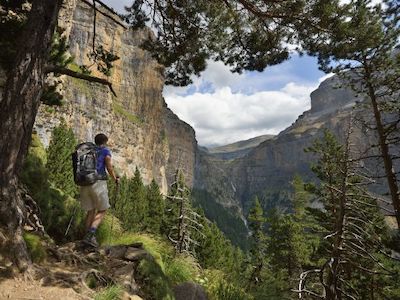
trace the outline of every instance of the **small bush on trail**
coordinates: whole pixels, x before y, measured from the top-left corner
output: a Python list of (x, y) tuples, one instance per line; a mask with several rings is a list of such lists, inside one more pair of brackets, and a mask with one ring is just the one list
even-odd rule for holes
[(47, 254), (45, 248), (42, 243), (42, 241), (40, 237), (34, 234), (25, 232), (23, 236), (32, 260), (35, 263), (39, 263), (43, 261), (47, 258)]

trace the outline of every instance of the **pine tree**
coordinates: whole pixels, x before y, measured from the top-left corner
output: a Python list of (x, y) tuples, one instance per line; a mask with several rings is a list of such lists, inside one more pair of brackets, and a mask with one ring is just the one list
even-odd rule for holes
[(146, 189), (146, 200), (148, 208), (147, 212), (146, 225), (147, 230), (153, 233), (157, 234), (161, 232), (161, 227), (164, 216), (164, 201), (163, 197), (160, 192), (159, 187), (153, 178), (150, 184)]
[(265, 265), (266, 243), (266, 237), (264, 233), (265, 219), (263, 210), (259, 201), (257, 195), (254, 200), (254, 204), (250, 211), (248, 216), (249, 226), (252, 236), (252, 245), (250, 249), (251, 263), (251, 267), (252, 269), (251, 274), (248, 280), (249, 284), (249, 289), (260, 284), (262, 280), (261, 276), (264, 268), (266, 267)]
[(199, 244), (196, 248), (196, 255), (204, 268), (222, 269), (226, 261), (225, 253), (226, 247), (225, 238), (215, 223), (210, 223), (207, 219), (203, 224), (203, 228), (202, 232), (205, 236), (203, 238), (199, 238)]
[[(315, 142), (309, 150), (319, 155), (320, 161), (312, 168), (321, 182), (314, 191), (325, 208), (314, 215), (321, 227), (320, 236), (321, 243), (319, 268), (311, 269), (303, 272), (300, 277), (299, 290), (300, 295), (314, 295), (322, 299), (375, 299), (376, 286), (374, 292), (370, 293), (371, 283), (390, 274), (383, 268), (378, 254), (385, 249), (379, 240), (384, 232), (383, 218), (375, 200), (366, 189), (370, 181), (364, 175), (358, 175), (363, 168), (357, 159), (353, 159), (350, 144), (351, 126), (346, 139), (345, 146), (340, 145), (331, 133), (325, 132), (324, 139)], [(319, 288), (311, 279), (314, 274), (319, 280)]]
[(377, 142), (371, 142), (371, 150), (364, 154), (366, 160), (380, 160), (384, 168), (376, 170), (375, 177), (382, 178), (383, 171), (399, 228), (400, 226), (400, 186), (396, 161), (397, 157), (397, 146), (400, 140), (399, 134), (400, 124), (398, 115), (399, 107), (398, 97), (400, 90), (400, 84), (398, 79), (400, 75), (400, 52), (398, 51), (400, 34), (400, 7), (397, 0), (384, 0), (379, 6), (373, 6), (371, 0), (354, 0), (345, 5), (345, 16), (331, 21), (326, 31), (311, 29), (304, 33), (304, 46), (312, 54), (318, 56), (321, 68), (326, 72), (337, 74), (341, 80), (342, 86), (351, 88), (361, 100), (362, 107), (369, 111), (368, 116), (365, 109), (360, 119), (367, 130), (373, 130)]
[(48, 171), (50, 182), (57, 188), (61, 190), (66, 194), (75, 197), (78, 191), (73, 179), (73, 171), (71, 159), (71, 155), (76, 147), (77, 142), (71, 128), (67, 127), (66, 122), (62, 120), (61, 124), (53, 129), (52, 134), (51, 141), (47, 150), (47, 160), (46, 167)]
[(275, 208), (268, 214), (267, 250), (271, 272), (274, 274), (279, 274), (280, 282), (281, 280), (279, 294), (289, 297), (297, 279), (302, 270), (303, 266), (309, 264), (311, 251), (312, 248), (309, 246), (305, 230), (302, 223), (297, 220), (294, 214), (280, 214)]
[(136, 166), (134, 177), (128, 181), (127, 198), (126, 207), (124, 208), (125, 212), (125, 217), (127, 229), (132, 230), (138, 231), (144, 228), (144, 225), (146, 221), (147, 213), (146, 192), (139, 169)]
[(125, 176), (121, 176), (118, 187), (116, 189), (114, 181), (110, 179), (108, 182), (109, 186), (110, 204), (114, 212), (116, 217), (120, 220), (124, 227), (128, 227), (124, 225), (126, 225), (128, 221), (128, 216), (127, 212), (129, 203), (128, 198), (129, 193), (128, 191), (129, 179)]
[(198, 75), (207, 65), (207, 60), (212, 59), (223, 62), (227, 65), (231, 66), (233, 71), (240, 72), (244, 70), (261, 71), (268, 66), (278, 64), (289, 58), (289, 51), (288, 44), (297, 44), (300, 37), (307, 37), (305, 33), (311, 28), (322, 31), (336, 19), (341, 17), (341, 13), (339, 1), (303, 0), (280, 1), (274, 0), (257, 1), (257, 0), (217, 1), (200, 0), (193, 2), (158, 0), (135, 0), (124, 19), (135, 28), (142, 27), (150, 21), (155, 32), (156, 38), (144, 44), (145, 48), (153, 52), (160, 63), (166, 66), (166, 83), (183, 86), (191, 83), (191, 74)]

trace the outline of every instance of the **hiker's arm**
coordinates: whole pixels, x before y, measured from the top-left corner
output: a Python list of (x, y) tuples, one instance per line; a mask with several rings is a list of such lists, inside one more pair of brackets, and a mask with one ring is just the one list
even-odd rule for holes
[(107, 170), (109, 174), (113, 179), (116, 182), (118, 182), (118, 178), (119, 179), (116, 175), (113, 168), (111, 160), (111, 156), (106, 156), (105, 158), (105, 162)]

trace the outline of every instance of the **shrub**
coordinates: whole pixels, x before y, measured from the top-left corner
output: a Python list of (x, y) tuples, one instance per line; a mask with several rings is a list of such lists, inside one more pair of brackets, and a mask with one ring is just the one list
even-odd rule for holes
[(29, 233), (24, 233), (23, 237), (27, 246), (28, 251), (30, 254), (32, 261), (36, 263), (39, 263), (45, 260), (47, 256), (46, 251), (39, 236)]
[[(50, 183), (49, 178), (48, 171), (45, 166), (47, 159), (46, 152), (37, 135), (33, 134), (28, 155), (25, 161), (21, 177), (22, 182), (26, 185), (32, 198), (36, 201), (40, 209), (40, 217), (47, 232), (55, 241), (64, 241), (68, 239), (76, 239), (80, 237), (83, 228), (82, 224), (85, 213), (81, 210), (79, 202), (70, 196), (65, 194), (62, 190), (56, 188)], [(65, 234), (70, 221), (72, 217), (71, 227), (66, 238)]]

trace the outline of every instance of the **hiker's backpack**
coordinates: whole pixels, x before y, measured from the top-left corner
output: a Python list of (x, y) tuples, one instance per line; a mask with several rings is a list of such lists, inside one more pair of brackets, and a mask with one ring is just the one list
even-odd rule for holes
[(80, 144), (76, 146), (75, 151), (72, 155), (73, 166), (74, 178), (75, 183), (80, 186), (86, 186), (94, 184), (98, 180), (97, 165), (97, 155), (98, 147), (93, 143), (89, 142), (85, 142)]

